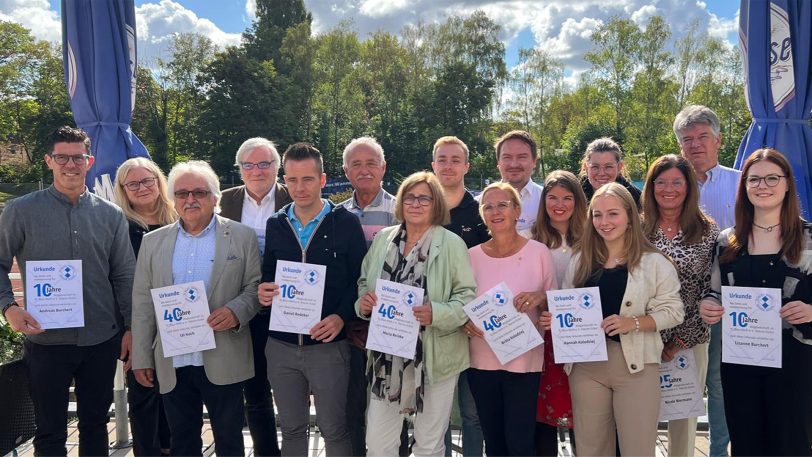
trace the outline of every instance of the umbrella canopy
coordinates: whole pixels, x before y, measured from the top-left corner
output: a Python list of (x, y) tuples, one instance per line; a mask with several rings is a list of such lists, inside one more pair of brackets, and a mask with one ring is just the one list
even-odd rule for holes
[(735, 163), (736, 168), (740, 169), (746, 159), (754, 150), (764, 147), (771, 147), (783, 153), (792, 165), (804, 217), (808, 219), (812, 208), (812, 183), (810, 179), (812, 162), (812, 130), (809, 123), (812, 112), (812, 84), (810, 80), (812, 65), (812, 2), (808, 0), (742, 0), (740, 16), (740, 39), (746, 75), (746, 98), (753, 120), (740, 146)]
[(140, 156), (149, 157), (144, 144), (131, 132), (130, 125), (135, 97), (136, 41), (135, 17), (133, 0), (62, 0), (63, 52), (66, 82), (76, 125), (85, 130), (90, 136), (95, 163), (87, 175), (87, 187), (112, 200), (115, 172), (119, 165), (128, 158)]

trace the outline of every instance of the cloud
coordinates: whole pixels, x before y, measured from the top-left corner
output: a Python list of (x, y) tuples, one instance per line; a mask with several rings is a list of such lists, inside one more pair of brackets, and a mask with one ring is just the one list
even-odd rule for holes
[[(242, 34), (224, 32), (209, 19), (199, 17), (192, 11), (182, 5), (171, 0), (162, 0), (157, 3), (147, 3), (135, 8), (138, 40), (139, 61), (143, 65), (152, 66), (159, 57), (167, 57), (167, 51), (173, 35), (183, 32), (196, 32), (208, 37), (221, 48), (230, 45), (239, 45)], [(35, 38), (61, 43), (61, 21), (59, 13), (50, 9), (49, 0), (0, 0), (0, 20), (12, 21), (20, 24), (31, 30)]]
[(59, 15), (56, 11), (51, 10), (48, 0), (0, 0), (0, 20), (18, 23), (29, 29), (36, 38), (53, 42), (61, 42), (61, 23)]
[(209, 19), (198, 17), (194, 12), (171, 0), (162, 0), (158, 3), (146, 3), (136, 8), (136, 19), (139, 47), (139, 60), (148, 67), (156, 58), (167, 58), (168, 47), (174, 35), (178, 33), (187, 32), (198, 33), (207, 37), (213, 41), (215, 45), (222, 47), (240, 44), (241, 34), (224, 32)]

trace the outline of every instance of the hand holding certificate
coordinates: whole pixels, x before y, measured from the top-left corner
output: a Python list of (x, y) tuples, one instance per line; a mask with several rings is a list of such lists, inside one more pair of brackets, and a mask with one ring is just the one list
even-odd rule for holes
[(413, 312), (414, 307), (423, 303), (423, 289), (386, 280), (380, 279), (376, 283), (375, 294), (377, 298), (377, 302), (372, 312), (366, 347), (368, 349), (409, 359), (414, 359), (420, 325)]
[(513, 302), (513, 294), (505, 283), (501, 282), (462, 308), (474, 324), (483, 331), (485, 340), (498, 359), (503, 365), (536, 347), (543, 344), (543, 339), (527, 314), (518, 312), (515, 308)]
[(603, 361), (608, 360), (604, 330), (601, 326), (603, 319), (599, 290), (597, 287), (569, 289), (551, 291), (547, 291), (548, 301), (548, 307), (552, 316), (551, 334), (556, 363), (565, 363)]
[(25, 284), (26, 309), (39, 324), (42, 329), (51, 329), (84, 327), (82, 260), (55, 260), (53, 261), (27, 261)]
[(781, 368), (782, 362), (782, 338), (781, 334), (782, 322), (779, 313), (782, 304), (780, 289), (766, 288), (754, 288), (722, 286), (722, 303), (725, 311), (722, 318), (723, 340), (722, 352), (723, 362), (747, 365)]
[(189, 283), (180, 284), (150, 290), (152, 297), (157, 319), (164, 357), (177, 356), (215, 348), (214, 333), (207, 321), (210, 312), (203, 280)]
[(277, 264), (275, 282), (279, 288), (279, 294), (273, 298), (269, 330), (309, 335), (312, 328), (321, 321), (322, 307), (326, 274), (326, 267), (322, 265), (285, 261), (280, 260)]

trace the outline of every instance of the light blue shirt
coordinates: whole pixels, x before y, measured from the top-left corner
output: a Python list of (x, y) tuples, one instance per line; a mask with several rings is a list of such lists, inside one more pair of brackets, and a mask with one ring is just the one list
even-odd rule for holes
[(735, 207), (736, 195), (741, 172), (738, 170), (722, 166), (718, 164), (706, 172), (707, 179), (704, 183), (698, 182), (700, 193), (700, 205), (705, 213), (714, 219), (721, 230), (731, 227), (735, 225)]
[[(212, 268), (215, 256), (215, 219), (214, 215), (211, 221), (205, 229), (196, 235), (189, 234), (180, 223), (172, 259), (173, 284), (179, 284), (197, 281), (203, 281), (207, 292), (209, 287)], [(190, 354), (186, 354), (173, 357), (173, 367), (178, 368), (186, 366), (203, 366), (203, 353), (199, 351)]]
[(288, 210), (288, 216), (303, 249), (306, 248), (316, 228), (323, 218), (330, 212), (331, 208), (327, 200), (322, 199), (323, 207), (319, 214), (306, 224), (302, 225), (301, 221), (295, 216), (295, 203), (291, 204)]

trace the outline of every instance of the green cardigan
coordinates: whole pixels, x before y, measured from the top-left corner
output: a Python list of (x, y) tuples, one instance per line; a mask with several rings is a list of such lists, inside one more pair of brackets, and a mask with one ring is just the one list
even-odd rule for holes
[[(476, 298), (476, 286), (466, 245), (460, 237), (440, 226), (434, 226), (427, 268), (427, 291), (432, 307), (432, 324), (426, 327), (422, 337), (425, 366), (429, 384), (444, 380), (461, 372), (470, 366), (468, 340), (461, 327), (469, 320), (461, 307)], [(361, 275), (358, 281), (358, 299), (355, 304), (356, 313), (362, 318), (368, 320), (369, 316), (362, 316), (360, 312), (360, 298), (368, 291), (375, 291), (376, 280), (380, 277), (388, 247), (400, 229), (399, 225), (386, 228), (377, 234), (362, 264)], [(370, 356), (369, 363), (373, 362)]]

